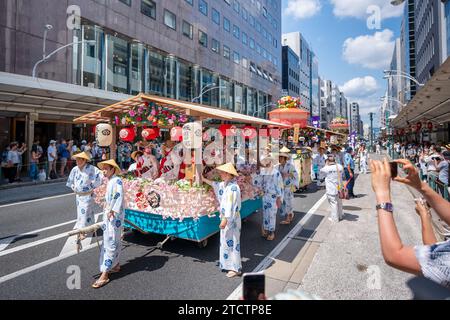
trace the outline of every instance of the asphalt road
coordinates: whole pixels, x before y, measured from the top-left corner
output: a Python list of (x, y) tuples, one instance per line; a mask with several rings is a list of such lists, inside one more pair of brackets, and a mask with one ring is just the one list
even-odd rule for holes
[[(75, 196), (61, 184), (37, 187), (39, 190), (29, 189), (29, 195), (18, 190), (11, 200), (41, 198), (31, 201), (0, 205), (0, 299), (175, 299), (226, 299), (241, 282), (241, 278), (229, 279), (218, 269), (218, 254), (219, 238), (217, 234), (210, 238), (206, 248), (200, 248), (193, 242), (177, 239), (167, 242), (161, 250), (156, 248), (157, 243), (165, 238), (157, 235), (128, 234), (124, 239), (121, 260), (122, 272), (111, 276), (112, 281), (99, 291), (89, 287), (99, 274), (98, 266), (99, 252), (95, 239), (88, 243), (89, 249), (75, 255), (75, 245), (65, 234), (74, 227), (76, 214)], [(323, 195), (324, 191), (317, 191), (313, 185), (308, 191), (296, 196), (294, 207), (297, 214), (293, 225), (287, 226), (278, 226), (276, 241), (269, 242), (260, 237), (261, 213), (255, 213), (243, 223), (241, 238), (242, 258), (244, 272), (250, 272), (268, 255), (293, 227)], [(69, 289), (67, 285), (68, 279), (71, 284), (72, 268), (79, 269), (81, 278), (81, 289)], [(5, 203), (9, 200), (0, 194), (0, 199)], [(46, 194), (50, 197), (42, 199)]]

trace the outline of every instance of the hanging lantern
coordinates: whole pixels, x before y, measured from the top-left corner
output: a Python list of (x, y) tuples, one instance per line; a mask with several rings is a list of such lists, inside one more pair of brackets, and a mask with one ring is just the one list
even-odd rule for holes
[(144, 128), (141, 134), (143, 138), (147, 141), (154, 140), (159, 136), (160, 132), (159, 128), (146, 128), (145, 130)]
[(420, 131), (422, 128), (422, 123), (420, 122), (419, 121), (416, 125), (417, 131)]
[(173, 127), (170, 132), (171, 140), (171, 141), (175, 141), (178, 142), (182, 141), (183, 134), (183, 130), (182, 127)]
[(136, 136), (135, 132), (133, 128), (124, 128), (120, 130), (119, 135), (120, 139), (125, 142), (133, 142)]
[(191, 122), (193, 123), (188, 123), (183, 126), (182, 131), (182, 136), (183, 144), (186, 148), (193, 149), (197, 149), (201, 147), (202, 145), (202, 127), (201, 123), (197, 122)]
[(256, 128), (250, 126), (246, 126), (241, 129), (242, 130), (242, 134), (245, 139), (252, 139), (256, 137), (257, 135), (257, 133)]
[(429, 131), (432, 131), (433, 129), (433, 123), (432, 122), (428, 122), (427, 127)]
[(224, 137), (229, 136), (234, 136), (236, 133), (236, 126), (229, 124), (223, 124), (219, 126), (219, 130), (222, 134)]
[(110, 124), (100, 123), (102, 124), (98, 124), (95, 128), (95, 136), (98, 146), (103, 147), (107, 147), (111, 145), (113, 137), (112, 132), (112, 127)]

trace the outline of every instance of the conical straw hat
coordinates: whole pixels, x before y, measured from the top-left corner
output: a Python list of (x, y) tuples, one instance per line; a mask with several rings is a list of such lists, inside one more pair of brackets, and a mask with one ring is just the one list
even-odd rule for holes
[(121, 171), (120, 167), (118, 165), (114, 159), (112, 159), (98, 163), (98, 168), (102, 170), (104, 170), (104, 166), (107, 165), (109, 165), (115, 168), (115, 174), (119, 174)]
[(77, 158), (86, 159), (84, 160), (90, 161), (91, 159), (90, 155), (86, 152), (83, 152), (75, 154), (71, 157), (75, 159)]
[(227, 163), (225, 164), (220, 166), (215, 169), (225, 172), (226, 172), (235, 176), (239, 176), (239, 175), (236, 170), (233, 164), (229, 163)]

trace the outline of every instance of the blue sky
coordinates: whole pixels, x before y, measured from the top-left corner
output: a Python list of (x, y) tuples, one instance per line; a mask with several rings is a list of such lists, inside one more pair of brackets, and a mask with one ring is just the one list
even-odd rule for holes
[[(393, 52), (394, 41), (400, 34), (401, 19), (403, 14), (403, 6), (397, 7), (390, 6), (390, 0), (282, 0), (283, 10), (283, 33), (298, 31), (302, 32), (319, 59), (319, 73), (322, 78), (333, 81), (344, 91), (350, 102), (355, 101), (360, 103), (363, 122), (368, 123), (368, 112), (374, 112), (379, 113), (381, 104), (379, 100), (386, 90), (386, 82), (383, 78), (382, 70), (388, 68)], [(368, 18), (373, 27), (368, 28)], [(378, 12), (381, 19), (376, 19)]]

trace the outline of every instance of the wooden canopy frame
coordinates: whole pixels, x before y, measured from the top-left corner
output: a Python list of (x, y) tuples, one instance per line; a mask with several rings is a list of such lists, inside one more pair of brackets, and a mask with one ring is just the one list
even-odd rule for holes
[(171, 111), (185, 114), (188, 116), (203, 120), (207, 119), (211, 119), (263, 126), (270, 126), (283, 128), (287, 128), (291, 127), (288, 125), (264, 119), (241, 114), (227, 110), (209, 107), (199, 104), (151, 95), (141, 94), (136, 96), (82, 116), (74, 120), (75, 123), (87, 123), (94, 124), (104, 122), (110, 122), (116, 115), (118, 116), (129, 111), (133, 108), (147, 102), (152, 103), (150, 102), (156, 103)]

